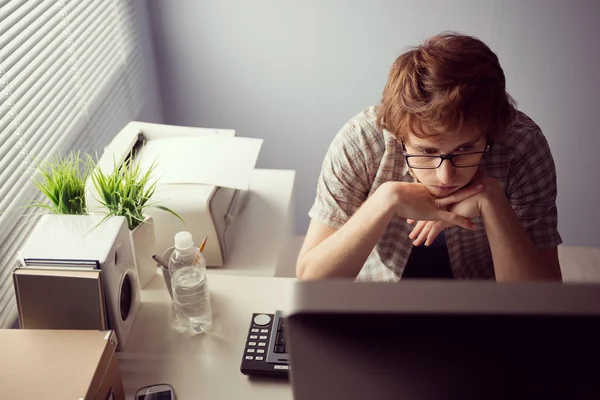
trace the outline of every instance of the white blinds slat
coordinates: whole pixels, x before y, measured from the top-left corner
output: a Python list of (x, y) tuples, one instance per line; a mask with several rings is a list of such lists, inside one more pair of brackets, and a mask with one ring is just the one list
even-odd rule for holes
[(70, 2), (68, 6), (64, 10), (66, 15), (64, 20), (68, 27), (67, 29), (70, 39), (73, 43), (82, 36), (84, 31), (85, 31), (98, 15), (97, 16), (98, 11), (101, 6), (100, 2), (94, 1), (85, 1), (83, 2)]
[[(24, 59), (19, 62), (20, 67), (16, 67), (2, 76), (3, 80), (10, 82), (10, 86), (6, 89), (5, 93), (10, 95), (10, 102), (4, 101), (1, 107), (0, 120), (0, 159), (6, 157), (6, 149), (15, 145), (19, 138), (18, 134), (14, 134), (15, 127), (9, 125), (15, 122), (14, 117), (15, 109), (11, 114), (7, 111), (13, 107), (18, 107), (18, 103), (20, 99), (20, 95), (19, 87), (27, 77), (28, 77), (34, 72), (44, 71), (48, 66), (57, 61), (57, 57), (63, 52), (67, 50), (57, 48), (62, 44), (56, 39), (60, 31), (54, 30), (43, 38), (41, 49), (43, 49), (40, 53), (32, 52), (28, 53)], [(19, 68), (23, 69), (24, 66), (27, 70), (18, 76), (11, 75), (11, 73), (23, 72)], [(50, 40), (49, 44), (43, 43)], [(39, 79), (39, 76), (34, 77)], [(30, 102), (30, 99), (25, 100)]]
[[(99, 65), (108, 63), (113, 64), (123, 65), (123, 60), (120, 54), (117, 54), (114, 49), (115, 41), (110, 42), (108, 41), (96, 40), (91, 42), (83, 54), (83, 57), (86, 61), (80, 66), (81, 73), (82, 85), (89, 85), (91, 81), (95, 81), (94, 77), (94, 73), (98, 73), (99, 68), (93, 69), (90, 67), (94, 66), (98, 67)], [(108, 25), (105, 32), (109, 30)]]
[[(5, 79), (11, 83), (11, 87), (20, 85), (24, 78), (23, 71), (32, 71), (33, 67), (38, 68), (39, 63), (51, 54), (58, 51), (58, 47), (62, 47), (61, 52), (69, 52), (69, 47), (62, 35), (62, 28), (57, 25), (46, 31), (45, 35), (39, 38), (38, 42), (28, 52), (21, 54), (19, 53), (19, 57), (10, 70), (5, 70)], [(34, 65), (31, 63), (37, 63)]]
[(78, 10), (87, 8), (87, 7), (93, 3), (95, 2), (91, 1), (67, 1), (66, 4), (63, 2), (59, 1), (60, 2), (63, 8), (63, 12), (68, 15), (73, 14), (77, 14)]
[[(100, 2), (90, 1), (92, 2), (83, 2), (82, 7), (76, 9), (69, 15), (67, 15), (66, 21), (72, 26), (71, 33), (74, 41), (80, 40), (88, 36), (90, 31), (90, 26), (94, 21), (98, 17), (105, 15), (106, 9)], [(85, 3), (88, 3), (92, 6), (85, 6)]]
[(22, 112), (32, 100), (34, 96), (41, 97), (44, 93), (38, 91), (44, 82), (40, 82), (40, 75), (46, 76), (53, 76), (59, 68), (72, 75), (70, 69), (72, 65), (66, 52), (68, 48), (65, 43), (57, 40), (45, 47), (49, 50), (37, 56), (23, 69), (19, 75), (14, 78), (11, 84), (11, 101), (16, 108), (15, 112)]
[(16, 145), (20, 138), (20, 133), (17, 132), (17, 127), (14, 122), (12, 114), (6, 113), (3, 120), (0, 120), (1, 124), (0, 137), (0, 160), (5, 158), (9, 150), (13, 148)]
[[(13, 201), (14, 204), (18, 204), (20, 206), (2, 210), (4, 213), (0, 215), (0, 223), (2, 227), (0, 230), (0, 243), (2, 243), (14, 230), (20, 218), (26, 211), (23, 207), (31, 204), (33, 197), (37, 190), (31, 182), (27, 182), (27, 183), (18, 194)], [(4, 262), (4, 255), (0, 253), (0, 270), (2, 267), (2, 262)]]
[(36, 8), (34, 12), (20, 22), (23, 24), (21, 31), (12, 28), (4, 35), (0, 37), (0, 57), (3, 61), (4, 70), (8, 72), (14, 65), (18, 61), (44, 38), (51, 30), (62, 22), (63, 18), (60, 14), (60, 7), (51, 5), (51, 3), (47, 2), (42, 6)]
[[(128, 92), (134, 104), (141, 106), (143, 100), (145, 100), (144, 95), (144, 89), (147, 85), (145, 81), (146, 77), (145, 66), (143, 62), (141, 52), (135, 52), (133, 60), (128, 63), (125, 77), (126, 77), (128, 88)], [(133, 112), (137, 115), (138, 110)]]
[(120, 131), (129, 121), (128, 102), (124, 86), (117, 83), (113, 89), (105, 98), (99, 109), (103, 111), (96, 114), (89, 124), (88, 135), (78, 140), (74, 147), (75, 149), (88, 148), (94, 153), (97, 152), (100, 156), (104, 148), (110, 141), (113, 135)]
[(118, 2), (119, 15), (121, 20), (120, 28), (122, 33), (125, 51), (127, 52), (139, 47), (135, 44), (139, 42), (139, 29), (136, 18), (136, 14), (132, 3), (126, 2)]
[[(90, 46), (92, 42), (105, 41), (112, 42), (113, 45), (118, 45), (114, 39), (115, 35), (114, 28), (106, 20), (112, 17), (108, 10), (104, 10), (101, 18), (91, 20), (89, 24), (82, 29), (72, 33), (73, 39), (73, 44), (76, 52), (80, 52), (84, 51), (91, 52), (95, 51), (95, 48)], [(88, 60), (86, 58), (79, 59), (82, 61)], [(114, 49), (115, 53), (119, 49)], [(78, 54), (78, 56), (83, 54)]]
[[(98, 105), (111, 88), (105, 85), (102, 85), (102, 82), (109, 82), (113, 85), (117, 84), (117, 80), (120, 74), (122, 74), (122, 69), (115, 69), (107, 67), (103, 68), (99, 67), (99, 74), (94, 81), (90, 81), (89, 86), (83, 91), (85, 104), (89, 108), (98, 107)], [(94, 96), (91, 95), (87, 93), (94, 93)]]
[(58, 62), (52, 65), (48, 71), (44, 74), (44, 79), (35, 81), (23, 86), (24, 95), (14, 95), (20, 100), (14, 105), (17, 112), (26, 117), (20, 117), (20, 128), (21, 132), (27, 131), (31, 125), (32, 121), (36, 120), (39, 114), (31, 114), (36, 110), (44, 109), (48, 106), (48, 102), (54, 100), (48, 98), (47, 93), (54, 93), (59, 90), (68, 90), (68, 96), (72, 96), (77, 97), (77, 88), (73, 82), (73, 73), (68, 62), (64, 56), (58, 58)]
[(135, 116), (140, 111), (144, 101), (143, 88), (147, 86), (144, 81), (146, 73), (142, 55), (140, 47), (135, 45), (139, 42), (140, 31), (137, 23), (135, 11), (131, 2), (118, 2), (120, 12), (119, 13), (121, 20), (121, 34), (123, 38), (123, 47), (126, 58), (126, 66), (125, 79), (128, 90), (127, 91), (130, 102), (130, 110)]
[[(3, 145), (6, 141), (11, 140), (11, 135), (15, 132), (16, 127), (12, 125), (13, 119), (12, 115), (7, 112), (2, 119), (0, 117), (0, 150)], [(0, 151), (0, 159), (4, 158), (4, 154)]]
[(14, 14), (17, 9), (25, 4), (28, 0), (0, 0), (0, 20), (6, 20), (10, 15)]
[[(11, 32), (14, 26), (19, 26), (21, 19), (25, 17), (40, 4), (40, 1), (23, 1), (14, 1), (7, 7), (0, 9), (0, 37), (5, 38), (5, 41), (0, 42), (3, 45), (13, 37), (18, 34), (18, 28)], [(47, 4), (46, 6), (51, 6), (51, 4)]]
[[(88, 121), (85, 115), (79, 113), (71, 112), (70, 113), (66, 111), (61, 117), (62, 125), (59, 126), (55, 123), (47, 129), (56, 133), (53, 135), (49, 136), (49, 140), (42, 141), (30, 152), (38, 154), (57, 154), (57, 152), (61, 154), (69, 149), (72, 145), (75, 135), (83, 131)], [(66, 134), (56, 134), (62, 132), (70, 132)], [(75, 133), (73, 133), (75, 128), (80, 129)]]
[(4, 165), (8, 166), (9, 160), (6, 158), (9, 157), (9, 153), (10, 151), (12, 156), (14, 149), (18, 146), (23, 146), (21, 139), (21, 133), (16, 131), (17, 127), (11, 125), (11, 129), (3, 132), (9, 138), (5, 140), (5, 146), (0, 149), (0, 161)]
[(122, 61), (122, 56), (118, 48), (119, 44), (118, 36), (114, 33), (114, 27), (109, 24), (99, 24), (98, 24), (90, 28), (90, 35), (82, 36), (81, 41), (77, 40), (74, 41), (74, 45), (79, 59), (82, 63), (80, 68), (85, 71), (84, 64), (100, 57), (103, 52), (109, 51), (111, 57), (116, 58)]
[[(114, 83), (114, 77), (121, 73), (122, 69), (123, 59), (118, 49), (119, 45), (118, 37), (114, 33), (114, 28), (109, 23), (91, 28), (102, 29), (97, 35), (88, 36), (81, 42), (75, 41), (75, 45), (77, 57), (81, 62), (77, 67), (80, 74), (80, 79), (82, 87), (82, 95), (86, 102), (88, 108), (93, 109), (98, 101), (98, 97), (90, 94), (95, 93), (95, 88), (101, 85), (105, 87)], [(108, 82), (104, 79), (113, 79)]]
[[(28, 139), (27, 132), (33, 121), (40, 117), (44, 117), (51, 111), (50, 104), (55, 103), (59, 99), (58, 95), (59, 91), (63, 92), (70, 88), (69, 95), (77, 97), (75, 85), (67, 85), (72, 79), (72, 74), (68, 64), (57, 62), (38, 79), (33, 82), (32, 89), (28, 92), (34, 96), (31, 98), (27, 98), (21, 111), (15, 104), (15, 109), (24, 113), (25, 118), (17, 129), (20, 133), (23, 139)], [(13, 134), (10, 141), (6, 144), (0, 144), (0, 152), (3, 156), (0, 162), (0, 177), (1, 177), (7, 167), (5, 158), (10, 157), (9, 152), (15, 147), (9, 145), (14, 142)], [(41, 111), (38, 113), (33, 113), (36, 109)], [(2, 184), (2, 178), (0, 178), (0, 186)]]

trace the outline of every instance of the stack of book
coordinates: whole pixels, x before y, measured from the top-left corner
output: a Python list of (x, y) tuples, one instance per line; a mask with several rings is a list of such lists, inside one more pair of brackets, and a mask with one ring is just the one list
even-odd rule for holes
[(23, 329), (84, 329), (103, 330), (108, 329), (108, 324), (105, 300), (101, 276), (100, 264), (96, 261), (82, 260), (34, 259), (23, 259), (13, 273), (14, 287), (19, 319), (19, 326)]

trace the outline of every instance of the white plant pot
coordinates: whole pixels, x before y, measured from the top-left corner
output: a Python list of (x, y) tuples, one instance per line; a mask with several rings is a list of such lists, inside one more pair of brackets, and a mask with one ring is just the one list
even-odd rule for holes
[(157, 265), (152, 257), (155, 253), (155, 242), (154, 226), (152, 217), (146, 215), (144, 223), (135, 228), (134, 230), (129, 232), (134, 256), (134, 261), (138, 277), (140, 289), (145, 288), (152, 279), (156, 276), (157, 270)]

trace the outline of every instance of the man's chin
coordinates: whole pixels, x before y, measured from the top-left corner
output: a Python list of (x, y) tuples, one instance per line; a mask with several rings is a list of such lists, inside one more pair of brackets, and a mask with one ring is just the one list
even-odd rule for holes
[(462, 188), (462, 186), (443, 187), (437, 186), (429, 186), (428, 184), (427, 188), (430, 193), (435, 197), (437, 198), (441, 198), (446, 197), (456, 192)]

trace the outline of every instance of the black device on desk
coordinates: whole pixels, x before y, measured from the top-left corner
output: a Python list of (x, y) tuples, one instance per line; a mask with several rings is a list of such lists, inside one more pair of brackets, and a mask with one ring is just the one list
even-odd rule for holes
[(172, 386), (168, 384), (160, 384), (156, 385), (153, 385), (142, 388), (137, 391), (135, 399), (138, 400), (175, 400), (175, 392)]
[(280, 310), (274, 314), (254, 313), (252, 317), (245, 345), (241, 366), (241, 372), (246, 375), (266, 375), (284, 377), (288, 377), (289, 365), (289, 356), (287, 352), (284, 335), (285, 325), (285, 321)]

